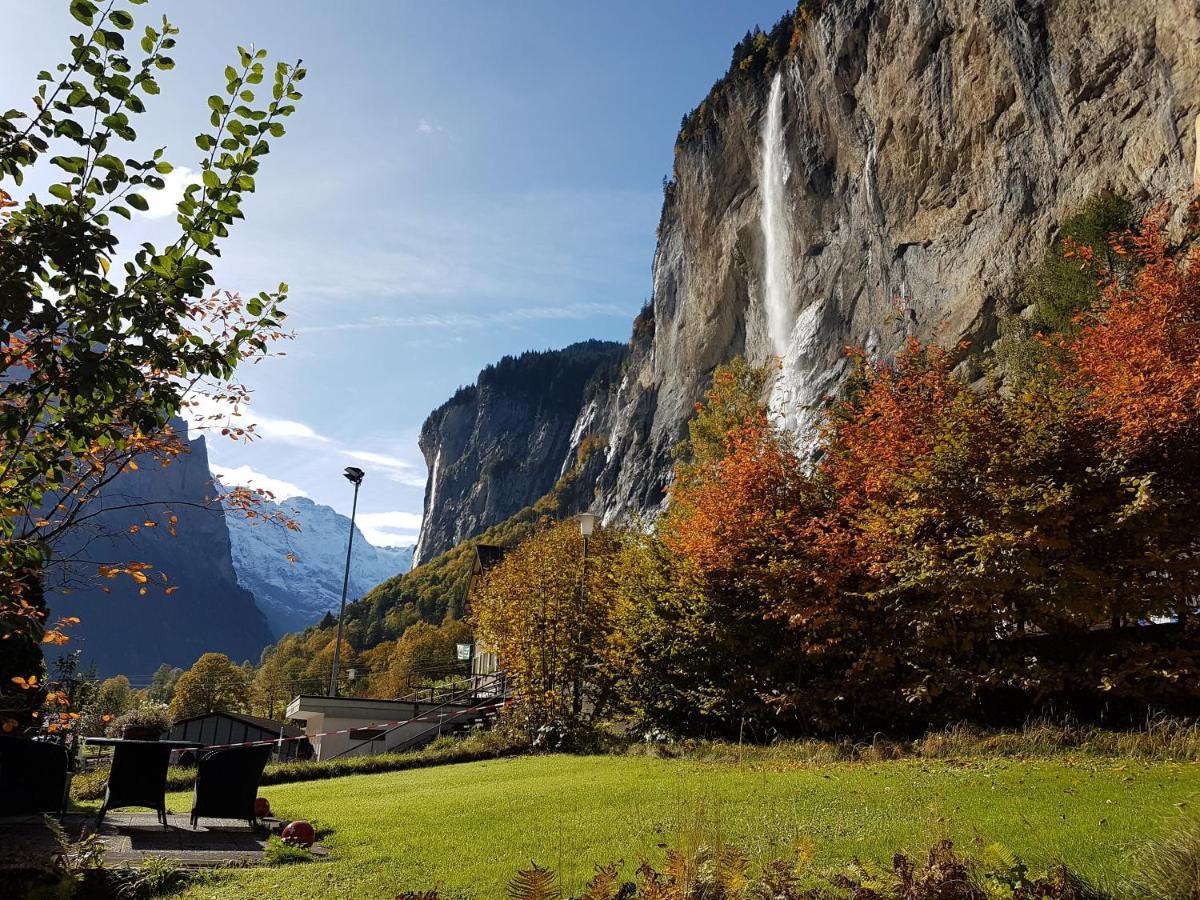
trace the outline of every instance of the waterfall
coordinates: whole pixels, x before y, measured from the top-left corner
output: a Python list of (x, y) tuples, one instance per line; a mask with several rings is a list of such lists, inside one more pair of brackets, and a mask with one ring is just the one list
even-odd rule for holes
[(790, 173), (784, 136), (783, 109), (783, 68), (773, 77), (765, 119), (761, 131), (760, 190), (760, 225), (763, 237), (764, 259), (762, 299), (772, 352), (780, 359), (780, 369), (771, 389), (769, 408), (775, 422), (792, 433), (802, 452), (813, 449), (821, 397), (838, 375), (822, 362), (829, 335), (823, 330), (827, 307), (824, 297), (810, 297), (803, 306), (796, 278), (796, 262), (793, 257), (794, 244), (788, 206), (787, 182)]
[(786, 185), (789, 172), (783, 133), (783, 81), (781, 68), (774, 76), (770, 91), (766, 118), (761, 132), (760, 219), (764, 242), (764, 263), (763, 298), (769, 335), (776, 355), (782, 358), (786, 355), (795, 318), (793, 311), (793, 283), (792, 244), (786, 209)]

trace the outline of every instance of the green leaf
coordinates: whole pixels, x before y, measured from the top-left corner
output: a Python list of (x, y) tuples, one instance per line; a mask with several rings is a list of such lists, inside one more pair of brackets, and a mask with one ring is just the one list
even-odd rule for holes
[(81, 157), (73, 157), (55, 156), (49, 161), (53, 164), (72, 174), (81, 174), (86, 166), (86, 160)]
[(156, 67), (160, 70), (168, 70), (173, 69), (175, 64), (173, 59), (171, 57), (163, 56), (159, 56), (155, 61)]
[(71, 191), (67, 185), (59, 183), (51, 185), (49, 189), (50, 194), (59, 199), (65, 202), (70, 201), (72, 197)]
[(224, 104), (222, 98), (218, 95), (211, 95), (208, 99), (208, 104), (209, 108), (216, 112), (222, 111)]
[(113, 172), (124, 173), (125, 167), (121, 160), (110, 154), (103, 154), (94, 161), (96, 166)]
[(122, 30), (128, 30), (132, 28), (134, 24), (134, 20), (132, 15), (126, 11), (122, 10), (113, 10), (110, 14), (109, 19), (116, 27)]
[(93, 18), (97, 8), (88, 0), (73, 0), (70, 6), (70, 13), (75, 19), (85, 25), (90, 26), (93, 24)]
[(124, 199), (132, 208), (145, 212), (148, 208), (148, 203), (142, 195), (138, 194), (130, 194)]
[(173, 165), (165, 161), (159, 161), (155, 167), (156, 171), (161, 174), (167, 174), (173, 171)]
[(205, 187), (211, 189), (216, 189), (220, 184), (220, 179), (217, 173), (211, 169), (205, 169), (202, 174), (202, 180)]

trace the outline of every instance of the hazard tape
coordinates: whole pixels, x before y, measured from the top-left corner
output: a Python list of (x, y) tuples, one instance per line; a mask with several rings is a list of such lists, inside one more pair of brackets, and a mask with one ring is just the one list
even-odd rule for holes
[(426, 722), (433, 723), (441, 723), (465, 714), (485, 710), (502, 708), (512, 704), (511, 699), (500, 702), (465, 708), (450, 714), (440, 714), (436, 716), (425, 715), (403, 720), (367, 724), (333, 731), (289, 737), (280, 737), (275, 739), (214, 745), (205, 745), (204, 751), (222, 749), (274, 745), (279, 745), (289, 742), (334, 735), (339, 735), (371, 728), (395, 728), (410, 724)]

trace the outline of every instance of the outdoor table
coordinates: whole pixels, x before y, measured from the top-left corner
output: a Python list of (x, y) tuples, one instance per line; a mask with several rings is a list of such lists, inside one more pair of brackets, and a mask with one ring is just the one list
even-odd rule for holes
[(166, 778), (171, 752), (176, 749), (195, 749), (207, 746), (199, 742), (171, 740), (152, 741), (115, 738), (89, 737), (84, 740), (92, 745), (113, 747), (113, 756), (104, 800), (96, 820), (97, 828), (109, 809), (132, 806), (144, 807), (156, 810), (163, 825), (167, 826), (165, 806)]

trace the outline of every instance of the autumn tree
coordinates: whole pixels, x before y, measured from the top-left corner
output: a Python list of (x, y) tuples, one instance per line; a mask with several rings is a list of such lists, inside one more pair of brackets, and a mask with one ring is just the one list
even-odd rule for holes
[(430, 686), (451, 673), (458, 663), (457, 644), (472, 642), (471, 628), (464, 622), (448, 617), (441, 625), (435, 626), (425, 622), (419, 622), (409, 626), (396, 641), (382, 644), (374, 651), (363, 653), (364, 663), (371, 673), (370, 689), (373, 696), (398, 697), (405, 695), (418, 685)]
[[(136, 33), (133, 13), (120, 3), (70, 0), (70, 12), (85, 28), (71, 39), (70, 56), (53, 71), (42, 71), (29, 109), (0, 114), (0, 462), (0, 623), (7, 646), (0, 698), (10, 711), (3, 724), (10, 730), (38, 700), (38, 680), (6, 669), (36, 666), (23, 649), (65, 640), (60, 624), (47, 623), (40, 583), (56, 538), (88, 521), (91, 502), (121, 471), (148, 457), (166, 463), (184, 448), (169, 423), (201, 393), (237, 403), (246, 395), (231, 379), (238, 363), (267, 356), (280, 331), (286, 285), (248, 299), (214, 290), (212, 260), (236, 223), (272, 140), (282, 136), (305, 72), (298, 64), (267, 67), (265, 52), (239, 48), (234, 65), (226, 66), (223, 90), (208, 99), (209, 128), (197, 136), (199, 183), (187, 186), (176, 210), (177, 235), (167, 244), (122, 248), (115, 223), (149, 207), (145, 192), (161, 190), (172, 168), (162, 149), (140, 150), (133, 121), (160, 92), (159, 78), (172, 68), (177, 29), (165, 20)], [(145, 565), (112, 559), (106, 570), (146, 583)], [(20, 199), (13, 194), (28, 176), (49, 186)], [(272, 85), (266, 98), (259, 96), (265, 78)]]
[[(795, 682), (796, 635), (783, 617), (774, 615), (778, 593), (813, 584), (816, 573), (794, 564), (805, 554), (801, 541), (805, 524), (822, 503), (821, 487), (809, 476), (788, 435), (770, 422), (763, 396), (771, 370), (751, 367), (740, 358), (714, 372), (712, 385), (689, 424), (689, 439), (680, 451), (666, 512), (657, 529), (662, 548), (633, 541), (623, 552), (621, 574), (622, 596), (640, 579), (673, 581), (673, 587), (643, 593), (643, 602), (625, 606), (624, 618), (642, 637), (637, 659), (668, 677), (663, 697), (677, 696), (676, 713), (686, 716), (686, 705), (692, 706), (690, 728), (743, 732), (748, 728), (765, 734), (775, 716), (767, 697), (784, 693)], [(687, 643), (671, 648), (672, 631)]]
[(222, 653), (206, 653), (200, 657), (192, 667), (179, 678), (169, 708), (170, 715), (175, 721), (216, 712), (239, 712), (247, 710), (251, 699), (251, 685), (243, 669)]
[(479, 644), (496, 652), (515, 696), (514, 717), (532, 734), (542, 727), (572, 732), (585, 718), (602, 714), (613, 696), (614, 676), (606, 664), (605, 646), (613, 636), (612, 595), (608, 582), (606, 561), (615, 548), (614, 536), (600, 529), (588, 541), (586, 562), (578, 523), (572, 520), (546, 524), (508, 553), (500, 563), (488, 573), (478, 594), (472, 597), (472, 624)]

